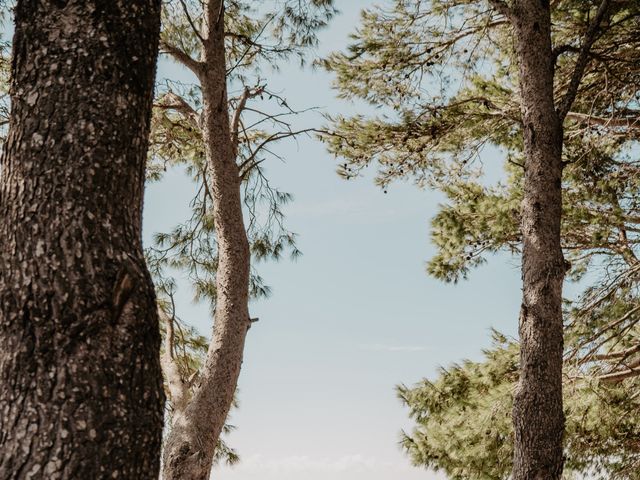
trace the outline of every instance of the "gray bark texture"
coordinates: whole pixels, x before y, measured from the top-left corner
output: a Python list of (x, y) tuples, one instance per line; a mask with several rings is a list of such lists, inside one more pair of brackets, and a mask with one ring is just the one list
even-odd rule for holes
[(554, 65), (551, 42), (550, 2), (543, 0), (519, 0), (514, 2), (512, 16), (516, 41), (516, 51), (520, 69), (520, 92), (522, 105), (525, 155), (525, 176), (522, 209), (523, 257), (522, 263), (523, 295), (519, 324), (520, 346), (520, 377), (514, 396), (513, 418), (515, 435), (513, 480), (560, 480), (563, 468), (563, 449), (562, 444), (564, 425), (562, 397), (563, 333), (562, 308), (562, 288), (566, 268), (561, 248), (562, 180), (562, 156), (563, 134), (562, 121), (554, 106)]
[(171, 429), (165, 445), (163, 475), (163, 480), (205, 480), (209, 478), (215, 450), (233, 400), (241, 368), (245, 340), (250, 323), (248, 309), (250, 265), (250, 251), (242, 213), (241, 182), (231, 137), (228, 106), (224, 36), (224, 6), (222, 0), (210, 0), (205, 9), (204, 45), (199, 76), (202, 88), (204, 105), (202, 125), (213, 205), (213, 213), (218, 245), (219, 262), (216, 277), (217, 294), (212, 339), (204, 365), (201, 369), (197, 386), (184, 409), (174, 411)]
[(164, 403), (159, 356), (160, 338), (153, 286), (144, 261), (141, 240), (141, 216), (149, 126), (160, 23), (160, 0), (18, 0), (15, 10), (15, 29), (11, 92), (12, 106), (9, 135), (0, 163), (0, 469), (0, 479), (154, 479), (158, 478)]

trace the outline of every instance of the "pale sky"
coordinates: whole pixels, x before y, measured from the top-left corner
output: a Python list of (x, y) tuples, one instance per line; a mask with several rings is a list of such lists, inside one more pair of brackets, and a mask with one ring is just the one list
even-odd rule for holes
[[(304, 255), (295, 263), (287, 260), (259, 265), (259, 271), (273, 290), (271, 298), (251, 304), (251, 315), (261, 319), (249, 332), (239, 387), (240, 409), (233, 412), (231, 423), (238, 427), (227, 440), (243, 458), (239, 466), (215, 469), (213, 477), (222, 480), (434, 480), (446, 477), (413, 467), (398, 447), (399, 431), (412, 425), (393, 388), (399, 383), (412, 384), (426, 376), (433, 377), (438, 368), (466, 358), (478, 358), (490, 342), (490, 326), (512, 336), (516, 331), (520, 292), (519, 260), (505, 256), (496, 256), (458, 285), (446, 285), (426, 276), (425, 263), (435, 252), (429, 240), (429, 221), (443, 197), (408, 184), (393, 184), (386, 195), (367, 178), (345, 182), (335, 174), (335, 160), (313, 138), (279, 145), (276, 151), (287, 159), (285, 164), (274, 160), (265, 167), (274, 185), (293, 194), (296, 200), (286, 209), (288, 226), (300, 235), (299, 245)], [(296, 107), (322, 106), (327, 113), (357, 113), (357, 106), (336, 100), (329, 74), (284, 65), (280, 73), (269, 77), (271, 89), (285, 92), (289, 104)], [(145, 209), (145, 241), (156, 231), (166, 230), (185, 218), (192, 187), (179, 172), (169, 172), (163, 182), (149, 187)], [(321, 53), (344, 48), (348, 35), (358, 23), (358, 10), (374, 3), (366, 0), (339, 1), (342, 13), (321, 36)], [(187, 285), (183, 284), (178, 296), (178, 314), (209, 335), (211, 322), (206, 306), (192, 304)], [(160, 76), (184, 76), (174, 63), (162, 62)], [(488, 168), (499, 169), (500, 158), (484, 158)], [(322, 123), (318, 116), (303, 121)]]

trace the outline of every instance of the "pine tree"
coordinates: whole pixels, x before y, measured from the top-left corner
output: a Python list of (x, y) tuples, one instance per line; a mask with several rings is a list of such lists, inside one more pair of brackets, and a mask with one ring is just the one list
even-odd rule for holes
[[(363, 12), (362, 21), (347, 54), (333, 54), (325, 65), (336, 73), (338, 90), (345, 98), (360, 98), (384, 109), (379, 117), (334, 118), (334, 134), (324, 137), (331, 151), (346, 160), (340, 172), (348, 178), (374, 162), (380, 166), (376, 181), (385, 189), (394, 178), (413, 177), (420, 184), (450, 190), (457, 188), (473, 197), (476, 187), (463, 185), (474, 176), (474, 160), (486, 144), (494, 144), (506, 149), (512, 162), (523, 169), (521, 198), (501, 207), (499, 219), (485, 218), (496, 229), (514, 221), (520, 228), (511, 241), (522, 249), (524, 294), (520, 323), (521, 377), (514, 401), (515, 445), (514, 479), (560, 478), (562, 467), (562, 355), (563, 351), (562, 286), (566, 267), (561, 248), (562, 184), (567, 140), (579, 135), (596, 136), (600, 132), (637, 132), (638, 112), (637, 100), (638, 8), (637, 2), (589, 2), (487, 1), (394, 1), (389, 9), (375, 8)], [(458, 264), (432, 262), (432, 272), (444, 276), (479, 260), (469, 253), (455, 258)], [(477, 239), (476, 250), (492, 247), (484, 239)], [(458, 239), (439, 239), (455, 248)]]
[[(626, 136), (581, 137), (565, 145), (564, 199), (562, 233), (564, 255), (571, 262), (570, 279), (589, 283), (580, 297), (564, 306), (565, 340), (563, 377), (566, 425), (565, 452), (569, 479), (571, 472), (599, 474), (598, 478), (634, 479), (640, 464), (639, 436), (634, 413), (640, 406), (635, 395), (640, 381), (640, 358), (637, 269), (638, 265), (637, 210), (640, 175), (638, 162), (627, 155), (627, 148), (634, 140)], [(443, 371), (434, 382), (426, 381), (412, 388), (401, 387), (400, 392), (418, 425), (402, 442), (414, 463), (445, 470), (452, 478), (508, 478), (512, 467), (513, 431), (510, 422), (511, 397), (518, 375), (518, 344), (496, 333), (494, 347), (487, 351), (484, 362), (466, 362)], [(498, 251), (519, 252), (521, 248), (519, 203), (522, 197), (522, 168), (507, 162), (508, 179), (491, 188), (475, 182), (459, 182), (446, 189), (448, 200), (432, 222), (432, 239), (439, 251), (429, 264), (430, 273), (452, 282), (469, 273), (469, 269), (485, 261), (484, 256)]]
[[(282, 227), (280, 205), (288, 200), (288, 196), (270, 188), (260, 166), (271, 143), (303, 133), (291, 130), (282, 116), (294, 113), (283, 98), (269, 90), (257, 73), (261, 65), (277, 66), (277, 62), (303, 53), (304, 48), (315, 42), (315, 31), (324, 25), (333, 12), (330, 1), (278, 1), (263, 8), (254, 8), (247, 2), (210, 0), (206, 2), (167, 2), (160, 48), (193, 73), (198, 80), (195, 95), (169, 88), (158, 100), (153, 140), (156, 159), (174, 161), (182, 156), (202, 187), (202, 195), (195, 200), (194, 222), (158, 238), (160, 244), (152, 256), (163, 262), (188, 269), (194, 279), (199, 297), (212, 301), (214, 309), (213, 334), (204, 363), (192, 388), (184, 384), (170, 356), (165, 357), (166, 372), (178, 373), (168, 380), (173, 407), (171, 428), (165, 445), (163, 477), (167, 479), (208, 479), (217, 444), (233, 400), (242, 361), (245, 338), (251, 323), (247, 305), (250, 295), (265, 290), (258, 277), (251, 277), (251, 258), (277, 257), (289, 246), (295, 253), (294, 237)], [(267, 96), (284, 111), (280, 114), (264, 114), (250, 107), (249, 103)], [(267, 220), (263, 228), (256, 228), (259, 205), (266, 200)], [(249, 204), (249, 223), (245, 225), (242, 209)], [(239, 96), (230, 96), (229, 89), (239, 88)]]
[[(451, 480), (486, 479), (508, 480), (511, 474), (514, 443), (511, 415), (513, 401), (512, 394), (519, 375), (518, 368), (519, 347), (516, 342), (494, 331), (494, 344), (484, 352), (485, 356), (481, 362), (465, 361), (442, 370), (434, 381), (425, 380), (410, 388), (402, 385), (397, 391), (415, 423), (415, 429), (402, 435), (402, 445), (413, 464), (443, 471)], [(599, 382), (592, 378), (576, 380), (586, 373), (595, 373), (595, 364), (584, 372), (584, 363), (580, 368), (567, 361), (564, 372), (565, 382), (564, 408), (566, 417), (565, 466), (564, 479), (580, 478), (634, 480), (640, 467), (640, 454), (637, 441), (640, 436), (640, 430), (635, 414), (640, 406), (635, 395), (640, 382)], [(567, 348), (577, 345), (569, 341)]]
[(11, 75), (9, 131), (0, 162), (0, 415), (0, 479), (100, 479), (115, 478), (156, 479), (159, 472), (164, 400), (159, 360), (160, 338), (153, 285), (145, 264), (141, 241), (142, 198), (160, 23), (160, 1), (16, 1)]

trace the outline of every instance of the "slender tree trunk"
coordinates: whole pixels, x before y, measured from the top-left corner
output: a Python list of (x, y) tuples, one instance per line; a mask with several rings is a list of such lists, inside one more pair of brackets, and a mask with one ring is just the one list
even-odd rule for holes
[(160, 0), (39, 0), (19, 0), (16, 5), (10, 132), (0, 164), (0, 479), (154, 479), (158, 476), (164, 401), (159, 360), (160, 338), (153, 285), (145, 266), (141, 243), (141, 215), (145, 166), (160, 20)]
[(562, 151), (563, 135), (562, 122), (555, 108), (553, 87), (554, 65), (551, 45), (549, 1), (519, 0), (513, 6), (513, 22), (515, 30), (517, 55), (520, 66), (520, 91), (523, 110), (525, 157), (525, 191), (522, 207), (523, 259), (522, 269), (523, 295), (519, 328), (521, 352), (520, 357), (520, 379), (515, 392), (513, 415), (515, 435), (513, 480), (560, 480), (563, 468), (563, 451), (562, 442), (564, 423), (562, 396), (563, 332), (562, 309), (562, 288), (566, 268), (561, 248), (560, 226), (562, 210)]
[(218, 267), (216, 275), (216, 302), (213, 335), (205, 363), (200, 372), (199, 383), (184, 410), (176, 411), (165, 447), (163, 480), (208, 480), (216, 446), (232, 403), (241, 367), (245, 340), (250, 323), (248, 308), (248, 290), (250, 270), (250, 256), (248, 240), (243, 220), (240, 179), (231, 137), (227, 99), (224, 36), (224, 6), (221, 0), (211, 0), (207, 6), (206, 34), (202, 61), (204, 66), (200, 79), (202, 87), (204, 105), (203, 120), (203, 134), (210, 177), (210, 186), (213, 199), (213, 212), (218, 245)]

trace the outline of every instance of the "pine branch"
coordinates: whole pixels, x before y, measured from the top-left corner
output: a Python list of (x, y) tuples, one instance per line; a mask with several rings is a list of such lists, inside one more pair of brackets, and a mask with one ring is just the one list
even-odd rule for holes
[(192, 29), (195, 34), (204, 46), (204, 40), (200, 33), (199, 29), (196, 27), (194, 22), (188, 10), (188, 8), (184, 0), (180, 0), (181, 5), (186, 18)]
[(174, 318), (159, 308), (158, 310), (160, 318), (166, 323), (165, 350), (161, 358), (161, 365), (167, 384), (172, 405), (175, 410), (181, 410), (186, 403), (187, 395), (187, 389), (185, 383), (181, 377), (178, 365), (176, 361), (174, 351), (175, 347)]
[[(573, 350), (566, 358), (568, 360), (574, 357), (579, 351), (583, 347), (599, 338), (606, 333), (617, 327), (625, 322), (637, 312), (640, 311), (640, 304), (627, 312), (619, 318), (600, 329), (584, 342)], [(615, 333), (602, 341), (601, 341), (586, 354), (580, 361), (581, 364), (585, 363), (592, 359), (599, 348), (612, 338), (618, 335)], [(633, 324), (637, 323), (640, 319), (633, 321)]]
[(588, 63), (591, 49), (596, 40), (602, 21), (607, 13), (609, 8), (609, 0), (603, 0), (599, 7), (595, 17), (588, 29), (583, 40), (581, 49), (566, 93), (558, 105), (557, 112), (561, 121), (565, 118), (571, 107), (575, 99), (586, 68)]
[(163, 52), (170, 55), (178, 62), (190, 70), (199, 78), (200, 78), (204, 70), (204, 64), (201, 62), (194, 59), (188, 54), (176, 46), (161, 40), (160, 47)]
[(566, 118), (588, 125), (593, 125), (602, 126), (610, 128), (625, 128), (631, 130), (640, 130), (640, 116), (620, 117), (613, 117), (607, 118), (575, 112), (567, 112)]
[(193, 128), (200, 129), (200, 116), (184, 98), (172, 92), (168, 92), (162, 96), (154, 106), (157, 108), (174, 110), (181, 113), (189, 122)]
[(598, 376), (597, 379), (606, 382), (616, 383), (629, 378), (640, 376), (640, 358), (627, 366), (622, 370), (617, 371), (602, 375)]

